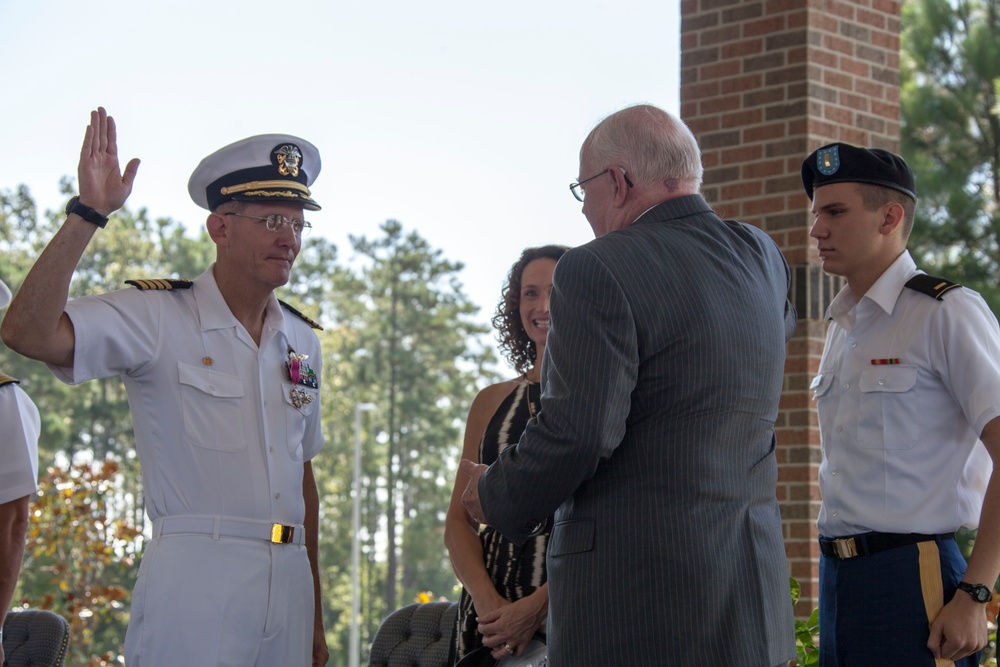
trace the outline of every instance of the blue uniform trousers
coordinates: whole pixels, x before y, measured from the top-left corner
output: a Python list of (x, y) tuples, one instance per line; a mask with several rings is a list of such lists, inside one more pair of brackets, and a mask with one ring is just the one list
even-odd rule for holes
[[(954, 539), (940, 539), (893, 548), (872, 554), (842, 560), (834, 556), (822, 555), (820, 565), (820, 667), (931, 667), (953, 664), (957, 667), (978, 667), (978, 654), (957, 661), (937, 663), (927, 646), (931, 621), (955, 593), (967, 565)], [(922, 572), (928, 584), (922, 587)]]

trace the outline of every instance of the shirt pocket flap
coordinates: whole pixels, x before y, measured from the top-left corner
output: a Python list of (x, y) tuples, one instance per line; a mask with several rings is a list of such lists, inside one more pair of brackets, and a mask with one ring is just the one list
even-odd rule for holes
[(915, 387), (917, 376), (917, 367), (912, 365), (903, 365), (887, 364), (875, 366), (866, 370), (861, 374), (859, 386), (862, 392), (874, 392), (901, 393), (909, 391)]
[(186, 364), (178, 363), (179, 377), (180, 384), (189, 386), (209, 395), (222, 398), (238, 398), (244, 396), (244, 389), (242, 380), (238, 377), (214, 371), (208, 371)]
[(809, 387), (812, 392), (812, 397), (814, 400), (822, 396), (829, 391), (830, 388), (833, 384), (835, 375), (833, 371), (826, 371), (815, 376), (812, 380)]

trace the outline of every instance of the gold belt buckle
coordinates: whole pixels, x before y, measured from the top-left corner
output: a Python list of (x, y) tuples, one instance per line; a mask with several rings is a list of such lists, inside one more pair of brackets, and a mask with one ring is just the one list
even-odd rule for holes
[(280, 524), (273, 524), (271, 534), (271, 543), (278, 544), (288, 544), (292, 542), (294, 534), (294, 527)]
[(840, 559), (847, 559), (859, 556), (855, 540), (852, 536), (852, 538), (837, 539), (833, 540), (834, 551)]

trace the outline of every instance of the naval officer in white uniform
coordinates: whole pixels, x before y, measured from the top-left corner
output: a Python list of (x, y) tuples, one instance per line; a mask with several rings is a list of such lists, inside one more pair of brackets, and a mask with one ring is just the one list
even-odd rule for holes
[[(36, 496), (38, 475), (38, 454), (37, 445), (40, 434), (40, 414), (32, 400), (18, 385), (18, 380), (0, 371), (0, 424), (4, 430), (0, 440), (0, 665), (5, 664), (2, 626), (11, 603), (22, 563), (30, 512), (30, 501)], [(11, 292), (5, 283), (0, 279), (0, 310), (10, 302)]]
[(2, 338), (15, 351), (48, 364), (55, 376), (70, 384), (119, 375), (127, 389), (153, 537), (144, 552), (133, 596), (125, 649), (128, 667), (324, 665), (328, 658), (322, 623), (317, 557), (318, 495), (310, 462), (324, 444), (320, 418), (321, 352), (312, 323), (277, 300), (273, 291), (287, 283), (305, 231), (304, 211), (320, 210), (309, 190), (321, 167), (317, 149), (303, 139), (284, 135), (261, 135), (233, 143), (205, 158), (190, 177), (189, 190), (195, 202), (208, 210), (207, 229), (217, 248), (216, 261), (196, 280), (139, 280), (123, 290), (66, 301), (72, 275), (88, 244), (129, 196), (139, 163), (135, 158), (120, 170), (114, 120), (101, 108), (91, 113), (78, 168), (80, 194), (67, 206), (67, 219), (28, 274), (3, 323)]

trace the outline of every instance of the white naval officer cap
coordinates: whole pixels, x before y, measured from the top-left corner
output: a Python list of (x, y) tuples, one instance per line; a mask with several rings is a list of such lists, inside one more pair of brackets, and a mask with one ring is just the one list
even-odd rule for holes
[(295, 136), (279, 134), (265, 134), (250, 137), (230, 144), (204, 158), (191, 175), (188, 185), (189, 194), (197, 205), (210, 211), (230, 200), (253, 202), (288, 202), (298, 204), (307, 210), (319, 211), (321, 207), (312, 198), (309, 188), (320, 172), (321, 164), (318, 149), (311, 143)]

